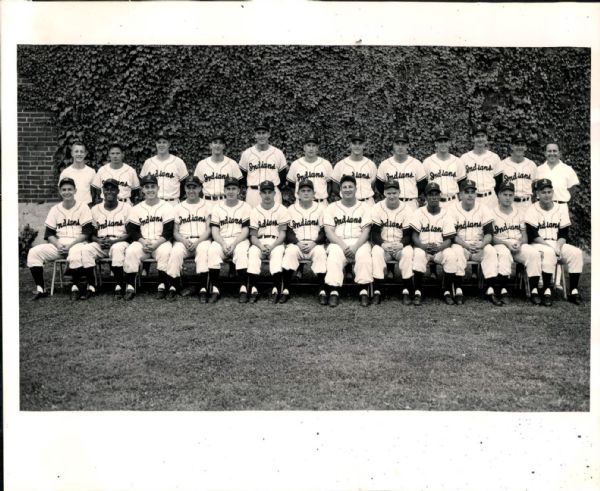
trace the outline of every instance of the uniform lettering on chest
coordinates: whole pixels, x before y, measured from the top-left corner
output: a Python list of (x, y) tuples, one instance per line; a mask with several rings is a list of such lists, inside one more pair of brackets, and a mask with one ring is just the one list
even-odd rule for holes
[(259, 161), (258, 163), (250, 163), (248, 169), (250, 171), (256, 171), (262, 169), (269, 169), (276, 170), (276, 166), (272, 163)]
[[(125, 181), (119, 180), (120, 179), (112, 178), (116, 180), (120, 186), (128, 187), (129, 185), (129, 183)], [(103, 183), (106, 181), (102, 181)]]
[(77, 226), (81, 225), (79, 219), (73, 220), (75, 219), (68, 219), (64, 218), (62, 222), (58, 222), (56, 226), (58, 230), (59, 229), (64, 227), (73, 226)]
[(560, 225), (560, 223), (559, 222), (555, 222), (544, 220), (540, 222), (539, 226), (539, 230), (548, 229), (559, 229)]
[(219, 221), (220, 226), (221, 225), (235, 224), (242, 225), (244, 221), (240, 218), (232, 217), (225, 217)]
[(446, 177), (451, 177), (456, 178), (457, 174), (456, 175), (456, 171), (453, 171), (440, 169), (436, 172), (431, 172), (429, 173), (430, 177), (429, 180), (433, 180), (437, 178)]
[(296, 229), (307, 226), (319, 226), (319, 223), (317, 219), (311, 219), (303, 218), (299, 221), (297, 221), (292, 219), (290, 222), (290, 226), (292, 229)]
[(521, 172), (515, 172), (514, 174), (510, 175), (508, 175), (504, 174), (504, 181), (506, 182), (510, 182), (515, 181), (518, 179), (526, 179), (531, 180), (532, 178), (531, 174), (529, 174)]
[(303, 174), (299, 173), (295, 174), (298, 181), (305, 179), (312, 178), (323, 178), (325, 177), (323, 172), (309, 171), (305, 171)]
[(206, 223), (206, 217), (204, 216), (190, 215), (191, 216), (183, 217), (180, 216), (180, 224), (183, 224), (197, 222), (201, 222)]
[(337, 217), (334, 217), (334, 222), (336, 226), (351, 223), (361, 224), (362, 222), (362, 218), (360, 217), (353, 217), (345, 216), (341, 218)]
[(480, 221), (470, 221), (466, 220), (462, 222), (461, 222), (456, 225), (457, 230), (463, 230), (477, 228), (482, 228), (482, 222)]
[(467, 173), (479, 171), (486, 171), (493, 172), (493, 170), (492, 166), (488, 164), (489, 165), (480, 164), (474, 163), (476, 164), (467, 164), (465, 165), (465, 169)]
[(213, 174), (206, 174), (206, 172), (203, 176), (204, 181), (207, 182), (218, 179), (224, 179), (229, 176), (226, 174), (216, 172), (211, 173)]
[(509, 224), (507, 223), (501, 226), (494, 225), (494, 234), (498, 234), (510, 231), (520, 231), (520, 225), (518, 224)]
[(402, 229), (402, 223), (396, 222), (398, 221), (393, 221), (389, 219), (384, 220), (386, 221), (382, 221), (382, 228), (389, 228)]
[(443, 228), (440, 226), (432, 224), (426, 224), (428, 225), (424, 225), (421, 230), (423, 232), (437, 232), (441, 233), (443, 232)]
[(160, 216), (148, 216), (148, 217), (140, 219), (140, 225), (146, 225), (150, 223), (158, 222), (162, 222), (162, 217)]
[(148, 174), (151, 175), (152, 175), (158, 178), (159, 177), (164, 177), (173, 179), (175, 177), (174, 173), (163, 170), (157, 170), (153, 173)]
[(108, 228), (108, 227), (123, 226), (123, 221), (124, 220), (121, 219), (117, 220), (107, 220), (103, 223), (98, 223), (98, 230), (102, 230)]
[(393, 173), (386, 172), (386, 176), (387, 180), (406, 179), (412, 179), (416, 176), (411, 172), (401, 172), (397, 171)]
[(258, 226), (259, 228), (263, 228), (273, 226), (277, 226), (279, 225), (278, 220), (274, 219), (264, 219), (258, 221)]
[(351, 175), (357, 179), (370, 179), (371, 177), (369, 173), (360, 172), (356, 171), (352, 171), (351, 174)]

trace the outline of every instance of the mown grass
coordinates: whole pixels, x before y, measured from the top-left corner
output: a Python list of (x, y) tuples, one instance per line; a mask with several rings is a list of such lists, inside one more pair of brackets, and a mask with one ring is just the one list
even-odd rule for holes
[(30, 299), (33, 284), (23, 268), (20, 283), (20, 383), (21, 410), (387, 410), (589, 411), (590, 312), (589, 273), (583, 277), (584, 304), (580, 307), (558, 300), (552, 308), (534, 307), (519, 299), (508, 306), (496, 307), (477, 298), (468, 298), (464, 307), (448, 306), (431, 297), (419, 308), (403, 306), (397, 299), (387, 300), (379, 306), (360, 307), (354, 298), (343, 298), (339, 308), (320, 307), (311, 293), (294, 296), (287, 305), (271, 305), (264, 299), (253, 305), (239, 305), (235, 298), (225, 298), (215, 305), (201, 305), (193, 298), (179, 298), (176, 302), (158, 301), (150, 294), (139, 294), (133, 302), (114, 301), (108, 293), (85, 302), (70, 302), (65, 293), (33, 303)]

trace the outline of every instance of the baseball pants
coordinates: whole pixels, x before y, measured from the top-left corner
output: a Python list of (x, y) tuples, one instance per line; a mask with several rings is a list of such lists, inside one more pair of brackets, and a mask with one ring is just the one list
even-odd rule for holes
[[(342, 287), (344, 276), (344, 269), (348, 262), (343, 250), (338, 244), (330, 244), (327, 248), (327, 263), (325, 281), (326, 284), (334, 287)], [(370, 242), (366, 242), (356, 251), (353, 270), (355, 277), (355, 283), (360, 284), (368, 284), (373, 282), (371, 248)], [(345, 243), (351, 247), (358, 239), (346, 239)]]
[(184, 261), (186, 258), (195, 257), (196, 273), (204, 273), (208, 272), (208, 251), (211, 244), (211, 240), (204, 240), (197, 245), (195, 251), (189, 251), (182, 242), (174, 242), (169, 258), (166, 273), (173, 278), (180, 277)]
[(140, 267), (141, 261), (150, 257), (154, 258), (157, 263), (157, 270), (166, 272), (170, 253), (172, 249), (172, 244), (169, 242), (164, 242), (150, 254), (144, 253), (142, 244), (138, 241), (135, 241), (127, 247), (125, 252), (124, 271), (126, 273), (137, 273)]
[(458, 195), (454, 195), (456, 196), (452, 199), (448, 201), (442, 201), (440, 198), (440, 208), (444, 210), (448, 210), (450, 207), (456, 205), (454, 204), (458, 202)]
[(125, 259), (125, 252), (129, 245), (129, 243), (125, 241), (121, 241), (112, 245), (108, 250), (102, 248), (99, 244), (94, 242), (86, 244), (82, 252), (83, 268), (94, 267), (98, 258), (110, 257), (111, 261), (111, 265), (114, 267), (123, 267)]
[(425, 250), (415, 247), (413, 250), (413, 271), (423, 273), (425, 273), (428, 262), (431, 261), (441, 265), (445, 273), (454, 274), (457, 272), (457, 259), (454, 250), (450, 247), (436, 253), (435, 255), (427, 254)]
[[(413, 211), (416, 211), (418, 208), (418, 202), (417, 198), (415, 198), (408, 201), (406, 201), (405, 203), (408, 208)], [(403, 201), (401, 200), (401, 203), (405, 201)]]
[[(569, 244), (564, 244), (561, 250), (561, 257), (557, 259), (554, 249), (541, 244), (531, 244), (531, 246), (542, 253), (541, 268), (544, 273), (554, 273), (557, 260), (560, 260), (560, 264), (565, 264), (569, 273), (581, 273), (583, 268), (583, 256), (582, 251), (578, 248)], [(547, 240), (550, 244), (554, 245), (557, 241)]]
[(357, 200), (365, 204), (370, 207), (374, 205), (375, 203), (373, 196), (368, 198), (364, 199), (358, 199), (357, 197)]
[(413, 260), (414, 250), (412, 246), (405, 246), (395, 257), (378, 245), (374, 245), (371, 251), (373, 267), (373, 275), (374, 279), (384, 279), (387, 263), (391, 261), (398, 260), (398, 264), (401, 274), (402, 279), (410, 279), (413, 275)]
[[(285, 247), (282, 243), (271, 250), (269, 257), (269, 271), (271, 275), (282, 272), (282, 264)], [(248, 252), (248, 273), (257, 275), (260, 274), (262, 259), (262, 252), (256, 245), (250, 245)], [(260, 241), (265, 245), (271, 245), (276, 239), (272, 238), (264, 238)]]
[(493, 246), (498, 256), (498, 274), (504, 276), (511, 276), (512, 263), (515, 261), (525, 266), (527, 275), (529, 277), (539, 277), (541, 274), (541, 260), (539, 251), (528, 244), (522, 244), (520, 250), (514, 253), (507, 247), (501, 244)]
[(284, 269), (296, 271), (300, 265), (300, 260), (311, 260), (311, 270), (316, 274), (326, 273), (327, 255), (323, 245), (317, 245), (307, 254), (302, 253), (299, 247), (295, 244), (288, 244), (285, 249), (282, 264)]
[(520, 216), (524, 216), (527, 210), (532, 204), (532, 202), (530, 198), (529, 200), (520, 202), (514, 201), (512, 205), (514, 209), (515, 209), (522, 215)]
[(487, 208), (491, 210), (497, 206), (498, 206), (498, 201), (496, 193), (493, 190), (490, 195), (482, 197), (477, 197), (476, 200), (477, 202), (483, 204), (481, 205), (487, 206)]
[[(29, 268), (34, 267), (43, 267), (44, 263), (46, 262), (64, 258), (64, 257), (54, 245), (50, 243), (45, 244), (40, 244), (29, 250), (27, 261), (27, 265)], [(74, 269), (83, 267), (82, 255), (82, 251), (86, 243), (79, 242), (69, 249), (66, 259), (67, 259), (69, 268)], [(66, 245), (70, 244), (76, 239), (66, 238), (59, 238), (59, 243)]]
[[(255, 207), (261, 203), (260, 192), (258, 189), (253, 189), (248, 186), (246, 193), (246, 201), (251, 207)], [(275, 198), (275, 203), (280, 204), (282, 203), (281, 191), (277, 187), (275, 190), (276, 193)]]
[(464, 276), (467, 265), (467, 261), (470, 260), (480, 263), (483, 275), (485, 279), (494, 278), (498, 275), (498, 256), (495, 249), (491, 244), (487, 244), (483, 249), (476, 253), (472, 253), (458, 244), (453, 244), (451, 247), (456, 257), (457, 263), (456, 276)]
[[(248, 269), (248, 258), (249, 240), (244, 240), (238, 244), (233, 251), (232, 260), (237, 269)], [(223, 249), (219, 243), (213, 240), (208, 250), (208, 265), (209, 269), (216, 269), (220, 268), (225, 256)], [(235, 237), (231, 237), (223, 239), (227, 244), (231, 244), (235, 239)]]

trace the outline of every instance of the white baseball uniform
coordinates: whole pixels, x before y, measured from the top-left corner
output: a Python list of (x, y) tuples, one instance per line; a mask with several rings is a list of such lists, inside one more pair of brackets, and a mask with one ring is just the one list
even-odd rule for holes
[[(345, 242), (347, 246), (351, 246), (357, 242), (364, 229), (371, 226), (370, 205), (359, 200), (351, 207), (345, 206), (341, 200), (327, 206), (323, 215), (323, 225), (334, 227), (335, 234)], [(342, 287), (344, 276), (343, 271), (348, 261), (343, 250), (339, 245), (332, 243), (327, 247), (327, 269), (325, 279), (326, 284), (335, 287)], [(371, 247), (368, 240), (356, 250), (354, 264), (355, 284), (368, 284), (373, 281)]]
[(561, 203), (568, 203), (571, 197), (568, 188), (581, 184), (573, 168), (560, 160), (552, 169), (548, 164), (547, 161), (536, 169), (535, 180), (546, 178), (552, 181), (554, 192), (554, 201)]
[[(108, 238), (112, 239), (126, 234), (126, 225), (132, 206), (126, 202), (119, 202), (114, 210), (106, 210), (103, 202), (94, 206), (91, 211), (94, 226), (97, 238)], [(115, 267), (124, 267), (125, 252), (129, 244), (127, 241), (120, 241), (111, 245), (108, 250), (104, 249), (97, 242), (91, 242), (84, 247), (83, 254), (84, 267), (93, 267), (97, 258), (108, 257), (111, 259), (111, 265)]]
[[(270, 245), (279, 237), (279, 227), (289, 223), (290, 217), (286, 207), (281, 204), (275, 203), (273, 207), (269, 209), (265, 209), (262, 203), (252, 209), (250, 216), (250, 229), (256, 231), (257, 237), (263, 245)], [(285, 246), (283, 243), (272, 249), (269, 258), (269, 270), (271, 275), (282, 271), (282, 263)], [(261, 267), (261, 251), (256, 245), (251, 245), (248, 254), (248, 274), (259, 274)]]
[(234, 160), (228, 157), (224, 156), (224, 160), (220, 162), (214, 162), (212, 156), (210, 156), (200, 161), (199, 161), (193, 174), (199, 178), (203, 185), (203, 190), (204, 198), (210, 201), (215, 201), (224, 199), (224, 182), (226, 177), (233, 177), (239, 180), (243, 177), (238, 164)]
[(501, 162), (501, 168), (504, 182), (511, 182), (515, 187), (513, 207), (519, 210), (520, 214), (524, 214), (526, 210), (532, 203), (531, 199), (532, 195), (532, 185), (537, 169), (536, 163), (526, 158), (522, 161), (518, 163), (514, 161), (510, 156)]
[(466, 178), (475, 182), (477, 187), (477, 201), (491, 209), (497, 205), (497, 198), (494, 190), (495, 186), (495, 179), (501, 172), (500, 158), (497, 154), (486, 149), (484, 153), (478, 154), (473, 150), (466, 153), (461, 156), (461, 160), (465, 168)]
[(299, 182), (305, 179), (309, 179), (314, 183), (315, 200), (320, 201), (326, 201), (328, 197), (327, 182), (332, 179), (333, 169), (330, 162), (320, 157), (314, 162), (308, 162), (304, 156), (291, 163), (287, 176), (287, 180), (295, 185), (296, 195), (297, 195)]
[[(129, 201), (133, 190), (141, 188), (135, 169), (127, 164), (123, 164), (120, 168), (116, 169), (112, 167), (110, 163), (107, 163), (98, 170), (91, 184), (95, 188), (101, 191), (103, 183), (108, 179), (115, 179), (119, 184), (119, 188), (118, 199), (121, 201)], [(103, 193), (101, 192), (102, 199), (104, 199)]]
[(399, 192), (400, 200), (409, 203), (412, 210), (416, 210), (418, 206), (417, 197), (418, 199), (418, 192), (417, 183), (426, 178), (426, 174), (423, 164), (418, 160), (410, 156), (403, 162), (399, 163), (394, 156), (382, 161), (377, 172), (377, 177), (380, 181), (385, 182), (389, 180), (396, 180), (399, 184)]
[[(454, 236), (456, 232), (453, 217), (445, 209), (440, 209), (440, 212), (434, 215), (427, 210), (427, 205), (417, 209), (410, 218), (410, 227), (419, 234), (420, 242), (427, 243), (441, 244), (446, 239)], [(433, 260), (436, 264), (441, 264), (444, 272), (452, 274), (457, 272), (457, 260), (453, 249), (449, 247), (433, 255), (427, 253), (425, 250), (418, 247), (413, 247), (413, 271), (423, 273), (426, 271), (427, 263)]]
[[(225, 201), (217, 202), (211, 210), (211, 227), (218, 227), (221, 236), (227, 244), (230, 244), (241, 234), (244, 227), (249, 227), (250, 223), (250, 216), (251, 208), (249, 204), (238, 200), (238, 204), (230, 208)], [(248, 265), (248, 257), (249, 241), (246, 239), (237, 244), (234, 250), (232, 259), (237, 269), (247, 269)], [(213, 240), (209, 248), (208, 255), (208, 265), (210, 269), (219, 269), (225, 257), (223, 249), (219, 243)]]
[(94, 169), (86, 165), (80, 169), (71, 164), (62, 171), (59, 177), (59, 183), (64, 178), (71, 178), (75, 183), (76, 188), (75, 201), (87, 204), (92, 203), (92, 199), (91, 188), (96, 172)]
[[(303, 208), (298, 201), (288, 208), (288, 212), (290, 219), (288, 226), (294, 233), (299, 242), (306, 241), (314, 241), (318, 238), (319, 233), (323, 226), (323, 215), (325, 207), (319, 203), (314, 203), (307, 209)], [(283, 260), (283, 268), (289, 270), (298, 270), (301, 260), (311, 259), (311, 269), (316, 274), (326, 273), (326, 261), (327, 257), (324, 245), (320, 244), (315, 245), (308, 254), (303, 254), (297, 244), (288, 243), (285, 249)]]
[(366, 157), (361, 158), (358, 162), (348, 157), (336, 163), (333, 169), (332, 180), (339, 184), (342, 176), (347, 175), (353, 176), (356, 180), (356, 199), (360, 201), (365, 201), (370, 205), (374, 204), (372, 184), (375, 182), (377, 175), (377, 167), (375, 163)]
[(266, 150), (260, 150), (255, 146), (250, 147), (243, 152), (240, 159), (239, 166), (241, 170), (247, 173), (247, 185), (246, 200), (252, 207), (256, 207), (261, 201), (259, 193), (259, 187), (260, 183), (268, 180), (274, 183), (276, 188), (276, 203), (281, 203), (281, 194), (278, 188), (280, 181), (279, 173), (287, 168), (287, 161), (282, 151), (270, 144)]
[(188, 176), (188, 171), (185, 163), (177, 156), (170, 154), (166, 160), (160, 160), (157, 155), (146, 160), (143, 165), (140, 174), (140, 179), (147, 175), (152, 175), (157, 178), (159, 187), (158, 196), (161, 200), (170, 201), (168, 202), (178, 201), (180, 197), (180, 182)]
[(423, 160), (423, 164), (428, 182), (436, 182), (440, 187), (440, 207), (445, 208), (450, 205), (453, 201), (458, 199), (458, 191), (459, 193), (458, 181), (466, 177), (466, 173), (464, 165), (460, 159), (452, 154), (445, 160), (440, 160), (435, 153)]

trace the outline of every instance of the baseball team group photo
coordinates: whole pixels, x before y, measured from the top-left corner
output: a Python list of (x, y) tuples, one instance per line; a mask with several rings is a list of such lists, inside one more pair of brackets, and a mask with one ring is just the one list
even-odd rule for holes
[(21, 410), (337, 410), (360, 409), (535, 411), (589, 411), (591, 293), (590, 50), (575, 48), (473, 48), (360, 46), (18, 46), (18, 122), (20, 392)]

